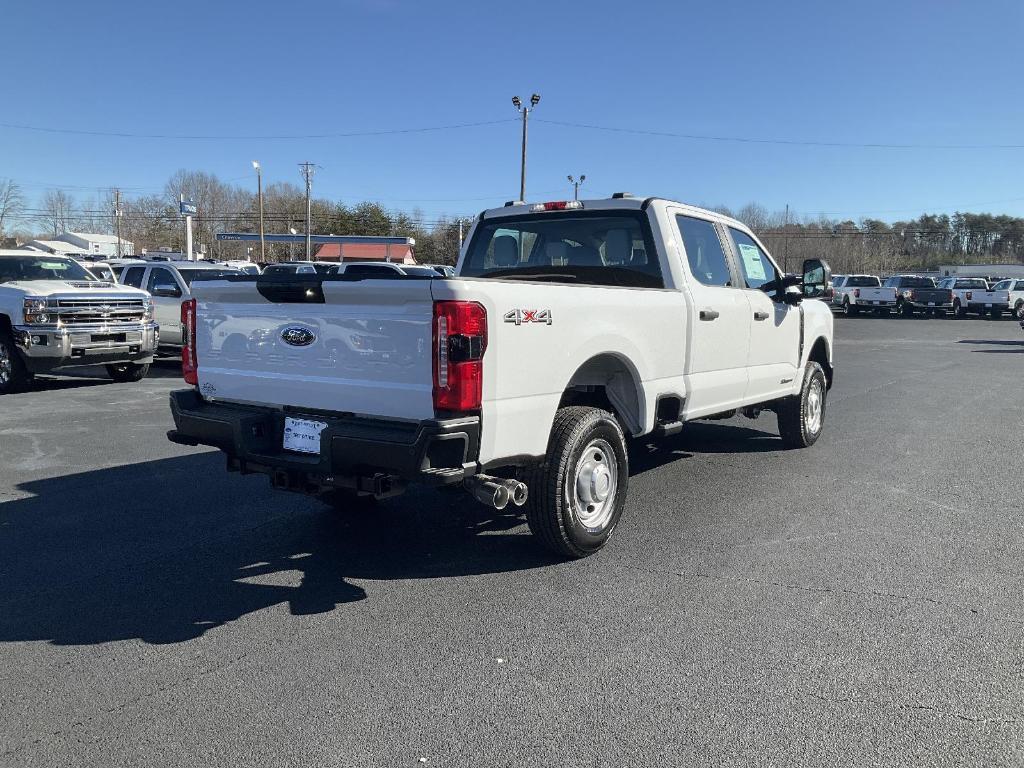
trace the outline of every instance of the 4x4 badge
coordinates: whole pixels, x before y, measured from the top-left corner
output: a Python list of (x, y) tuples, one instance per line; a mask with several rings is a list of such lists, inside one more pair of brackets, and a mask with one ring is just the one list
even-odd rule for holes
[(540, 323), (548, 325), (552, 325), (552, 312), (548, 309), (539, 310), (533, 309), (512, 309), (504, 315), (504, 322), (508, 323), (512, 323), (518, 326), (527, 323)]

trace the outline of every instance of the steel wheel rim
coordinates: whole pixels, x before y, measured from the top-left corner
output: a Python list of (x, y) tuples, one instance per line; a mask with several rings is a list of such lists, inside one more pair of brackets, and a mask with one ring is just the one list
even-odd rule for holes
[(824, 392), (820, 381), (816, 379), (811, 382), (808, 392), (806, 410), (806, 421), (809, 433), (816, 433), (820, 430), (822, 422), (824, 406)]
[(0, 385), (7, 385), (10, 381), (13, 375), (13, 367), (7, 345), (0, 341)]
[(567, 477), (566, 494), (577, 520), (589, 530), (598, 531), (606, 527), (611, 519), (616, 499), (618, 462), (611, 445), (604, 439), (598, 438), (589, 442), (577, 461), (573, 472)]

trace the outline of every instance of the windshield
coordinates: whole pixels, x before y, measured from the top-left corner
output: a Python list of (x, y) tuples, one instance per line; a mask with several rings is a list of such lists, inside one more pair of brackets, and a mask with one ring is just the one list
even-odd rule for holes
[(563, 213), (549, 212), (483, 222), (478, 226), (461, 270), (461, 276), (580, 283), (586, 284), (660, 288), (664, 286), (658, 259), (649, 234), (646, 216), (638, 211), (580, 212)]
[(433, 268), (420, 266), (402, 266), (402, 271), (406, 274), (410, 276), (428, 277), (432, 278), (437, 277), (438, 273)]
[(854, 276), (849, 278), (846, 287), (880, 287), (880, 281), (878, 277), (864, 276)]
[(231, 269), (197, 269), (179, 268), (178, 271), (185, 283), (190, 286), (195, 281), (205, 281), (221, 279), (242, 274), (239, 270)]
[(16, 281), (54, 280), (89, 281), (96, 281), (96, 277), (83, 267), (71, 259), (55, 256), (39, 255), (41, 256), (30, 256), (0, 257), (0, 283)]

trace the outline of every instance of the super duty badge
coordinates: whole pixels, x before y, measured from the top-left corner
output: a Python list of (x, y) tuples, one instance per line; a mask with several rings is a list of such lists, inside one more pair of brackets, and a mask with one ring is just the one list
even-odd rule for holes
[(552, 324), (552, 315), (549, 309), (538, 310), (534, 309), (514, 309), (507, 312), (504, 316), (504, 322), (519, 325), (530, 323), (540, 323), (550, 325)]

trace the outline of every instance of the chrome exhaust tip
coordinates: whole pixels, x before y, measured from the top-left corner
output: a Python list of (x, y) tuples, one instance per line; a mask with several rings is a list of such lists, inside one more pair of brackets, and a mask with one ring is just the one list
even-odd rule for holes
[(512, 493), (502, 480), (484, 475), (478, 475), (464, 480), (464, 486), (480, 502), (499, 511), (505, 509), (512, 498)]
[(527, 502), (529, 493), (527, 485), (521, 481), (515, 480), (505, 480), (503, 483), (509, 490), (511, 500), (514, 505), (521, 508)]

